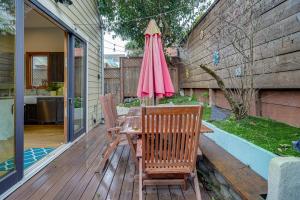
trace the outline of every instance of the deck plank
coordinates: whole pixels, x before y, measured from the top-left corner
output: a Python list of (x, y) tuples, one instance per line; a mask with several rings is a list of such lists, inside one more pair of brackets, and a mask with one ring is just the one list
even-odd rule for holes
[(107, 195), (106, 199), (119, 199), (123, 183), (127, 165), (129, 159), (129, 155), (130, 149), (128, 145), (126, 145), (123, 152), (116, 171), (112, 182), (110, 186), (110, 189)]
[[(93, 198), (95, 195), (99, 185), (103, 178), (107, 170), (107, 166), (103, 171), (103, 172), (98, 173), (98, 172), (94, 174), (93, 178), (92, 179), (89, 183), (83, 194), (81, 198), (82, 200), (89, 199), (93, 199)], [(112, 161), (116, 151), (114, 151), (110, 157), (108, 161), (109, 162), (108, 164), (109, 166), (111, 161)]]
[(196, 199), (196, 195), (192, 185), (190, 181), (188, 181), (187, 184), (187, 189), (185, 190), (181, 187), (183, 194), (184, 198), (188, 200), (191, 199)]
[(116, 151), (115, 154), (116, 154), (110, 164), (107, 166), (108, 168), (99, 186), (93, 199), (102, 200), (106, 199), (111, 184), (113, 180), (113, 178), (118, 167), (119, 162), (121, 158), (124, 148), (124, 146), (119, 146)]
[[(70, 185), (69, 181), (72, 181), (72, 179), (74, 176), (74, 175), (78, 176), (77, 172), (78, 173), (82, 173), (82, 169), (86, 170), (85, 171), (92, 165), (97, 165), (101, 160), (100, 153), (100, 149), (104, 147), (104, 143), (102, 142), (100, 143), (95, 143), (97, 144), (90, 149), (93, 149), (92, 153), (86, 153), (86, 155), (90, 155), (87, 158), (86, 162), (81, 162), (77, 165), (73, 165), (69, 171), (61, 178), (60, 178), (58, 182), (56, 182), (54, 186), (44, 195), (42, 199), (54, 199), (60, 191), (65, 185)], [(60, 200), (63, 198), (59, 198)]]
[(144, 188), (143, 193), (145, 197), (146, 200), (154, 200), (158, 199), (158, 191), (156, 186), (147, 186), (145, 187)]
[[(54, 186), (58, 186), (54, 188), (54, 192), (59, 189), (66, 179), (71, 176), (74, 171), (74, 173), (79, 169), (81, 162), (82, 164), (82, 160), (85, 160), (86, 165), (88, 165), (89, 156), (97, 153), (98, 152), (94, 149), (101, 145), (100, 144), (102, 140), (100, 139), (99, 139), (94, 143), (85, 151), (81, 154), (80, 159), (73, 162), (72, 163), (71, 167), (67, 165), (63, 166), (63, 170), (61, 167), (60, 169), (56, 174), (52, 176), (28, 199), (40, 199)], [(48, 199), (52, 199), (53, 198), (50, 192), (49, 194), (51, 195)]]
[[(87, 166), (84, 164), (69, 181), (66, 185), (62, 186), (61, 190), (57, 193), (54, 199), (55, 200), (63, 200), (67, 199), (74, 190), (78, 185), (78, 184), (83, 177), (87, 172), (89, 170), (88, 166)], [(98, 156), (95, 160), (95, 164), (93, 162), (93, 166), (96, 165), (100, 162)]]
[(171, 199), (178, 200), (183, 200), (185, 199), (183, 195), (183, 193), (180, 186), (169, 186), (170, 193), (171, 195)]
[(91, 166), (81, 179), (79, 183), (76, 187), (72, 192), (68, 198), (70, 200), (79, 200), (86, 189), (88, 185), (92, 179), (95, 174), (95, 170), (96, 171), (99, 164), (100, 163), (96, 163), (92, 166)]
[[(12, 194), (8, 199), (22, 200), (27, 199), (41, 199), (48, 200), (53, 199), (57, 200), (76, 199), (88, 200), (95, 199), (116, 199), (135, 200), (139, 198), (138, 193), (138, 180), (134, 180), (134, 176), (138, 171), (135, 166), (135, 162), (130, 155), (130, 150), (129, 146), (119, 146), (115, 152), (111, 156), (108, 164), (103, 173), (96, 173), (96, 170), (101, 160), (100, 153), (104, 147), (105, 139), (105, 130), (103, 126), (100, 126), (88, 133), (80, 140), (40, 172)], [(147, 186), (144, 190), (144, 195), (145, 199), (159, 200), (168, 199), (182, 199), (195, 200), (196, 196), (191, 182), (189, 182), (187, 191), (182, 190), (180, 186)], [(208, 200), (210, 198), (206, 191), (201, 188), (202, 200)]]
[(167, 186), (157, 186), (158, 199), (161, 200), (170, 200), (171, 198), (170, 189), (169, 191), (169, 186), (165, 185)]
[[(65, 152), (51, 163), (45, 168), (33, 177), (7, 198), (8, 200), (19, 199), (26, 199), (30, 198), (33, 194), (37, 192), (38, 189), (53, 177), (60, 176), (62, 171), (70, 169), (68, 163), (81, 162), (79, 161), (84, 160), (84, 156), (93, 151), (90, 147), (94, 145), (96, 147), (100, 141), (105, 141), (103, 136), (98, 137), (95, 129), (71, 147)], [(103, 127), (100, 127), (96, 129), (103, 132)]]
[[(134, 160), (131, 159), (131, 155), (130, 155), (129, 154), (129, 159), (127, 165), (124, 179), (122, 187), (120, 196), (122, 199), (123, 200), (131, 200), (133, 196), (134, 184), (135, 167), (135, 163)], [(131, 151), (130, 153), (131, 154)]]
[[(139, 198), (139, 181), (138, 180), (134, 180), (133, 189), (132, 200), (138, 200)], [(135, 174), (138, 174), (138, 170), (136, 167)]]

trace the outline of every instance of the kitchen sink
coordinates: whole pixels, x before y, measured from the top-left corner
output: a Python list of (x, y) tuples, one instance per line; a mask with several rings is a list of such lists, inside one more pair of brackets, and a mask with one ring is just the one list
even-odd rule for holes
[(24, 96), (24, 104), (37, 104), (37, 96)]

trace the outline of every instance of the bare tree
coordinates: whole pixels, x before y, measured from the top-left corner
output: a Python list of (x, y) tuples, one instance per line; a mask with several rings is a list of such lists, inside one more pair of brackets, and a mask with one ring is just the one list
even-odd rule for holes
[(254, 85), (254, 37), (260, 24), (259, 16), (263, 7), (262, 2), (264, 1), (250, 0), (245, 0), (241, 1), (237, 0), (228, 0), (231, 8), (226, 12), (218, 11), (216, 18), (218, 25), (205, 35), (211, 38), (209, 44), (203, 43), (205, 49), (202, 53), (209, 55), (218, 54), (222, 62), (218, 63), (204, 62), (199, 64), (198, 60), (192, 60), (189, 50), (190, 41), (188, 37), (184, 47), (181, 50), (182, 60), (184, 64), (194, 67), (199, 67), (214, 78), (218, 86), (223, 93), (229, 104), (236, 119), (239, 120), (245, 118), (249, 113), (250, 107), (257, 91)]

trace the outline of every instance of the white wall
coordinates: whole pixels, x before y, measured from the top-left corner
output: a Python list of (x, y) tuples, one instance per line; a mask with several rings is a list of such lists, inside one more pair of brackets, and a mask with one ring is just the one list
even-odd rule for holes
[(64, 31), (58, 28), (25, 28), (25, 32), (24, 35), (25, 39), (24, 43), (25, 47), (25, 52), (63, 52), (64, 50)]

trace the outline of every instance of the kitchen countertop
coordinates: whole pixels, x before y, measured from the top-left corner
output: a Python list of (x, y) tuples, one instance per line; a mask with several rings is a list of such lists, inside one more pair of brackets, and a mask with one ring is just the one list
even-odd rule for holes
[(42, 98), (61, 98), (62, 97), (63, 98), (65, 96), (55, 96), (41, 95), (27, 95), (23, 97), (26, 97), (24, 98), (28, 97), (31, 98), (29, 97)]
[(24, 96), (24, 104), (37, 104), (37, 99), (40, 98), (64, 98), (64, 96), (47, 96), (39, 95), (36, 95), (32, 96)]

